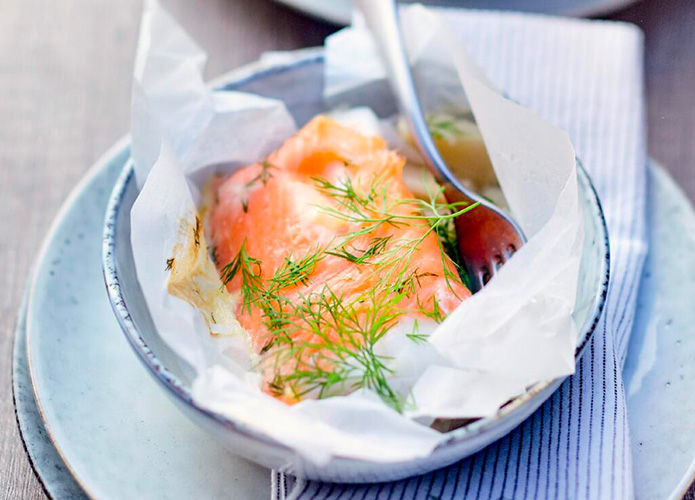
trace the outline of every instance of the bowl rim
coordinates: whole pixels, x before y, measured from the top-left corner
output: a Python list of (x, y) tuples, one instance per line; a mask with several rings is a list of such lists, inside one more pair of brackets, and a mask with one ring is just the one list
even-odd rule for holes
[[(177, 400), (209, 419), (246, 437), (294, 453), (293, 448), (278, 441), (244, 423), (203, 407), (194, 400), (190, 388), (173, 373), (163, 365), (140, 334), (132, 318), (121, 290), (116, 259), (117, 218), (128, 186), (134, 179), (133, 161), (131, 156), (125, 164), (111, 192), (105, 215), (102, 246), (102, 270), (108, 297), (117, 320), (131, 347), (150, 372)], [(604, 252), (600, 270), (603, 277), (600, 286), (592, 296), (590, 323), (588, 329), (579, 332), (578, 341), (575, 351), (575, 364), (579, 361), (593, 335), (600, 320), (606, 302), (610, 277), (610, 250), (607, 225), (599, 197), (588, 173), (577, 158), (577, 176), (583, 178), (589, 187), (600, 223), (598, 227), (601, 236), (596, 240)], [(552, 385), (557, 385), (538, 406), (550, 397), (566, 377), (534, 383), (524, 394), (518, 396), (502, 407), (493, 415), (477, 419), (461, 427), (448, 432), (450, 437), (439, 444), (429, 456), (444, 448), (485, 433), (489, 428), (511, 419), (514, 415)], [(269, 65), (260, 60), (240, 67), (214, 80), (210, 85), (215, 88), (233, 89), (249, 82), (306, 65), (324, 62), (323, 48), (318, 47), (291, 52), (294, 57), (287, 61)], [(337, 456), (336, 458), (368, 463), (368, 460)]]

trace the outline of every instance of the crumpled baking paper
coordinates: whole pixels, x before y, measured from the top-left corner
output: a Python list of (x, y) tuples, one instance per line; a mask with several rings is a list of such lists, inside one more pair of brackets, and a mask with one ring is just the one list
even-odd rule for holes
[[(425, 104), (430, 107), (445, 103), (466, 102), (451, 84), (463, 87), (483, 136), (505, 196), (529, 240), (483, 290), (460, 305), (431, 335), (424, 346), (405, 338), (409, 325), (400, 324), (377, 345), (379, 353), (393, 357), (393, 386), (412, 390), (416, 406), (402, 415), (385, 405), (377, 395), (365, 389), (343, 397), (303, 401), (290, 407), (259, 390), (259, 376), (252, 371), (246, 339), (238, 337), (212, 338), (200, 314), (189, 304), (168, 294), (165, 263), (180, 238), (181, 220), (194, 221), (202, 183), (215, 171), (229, 171), (262, 159), (297, 129), (282, 102), (243, 93), (211, 91), (203, 82), (200, 71), (206, 56), (155, 0), (146, 2), (134, 76), (132, 120), (133, 154), (140, 193), (131, 211), (131, 240), (138, 278), (159, 336), (196, 371), (191, 393), (200, 405), (238, 421), (290, 447), (309, 460), (321, 464), (336, 456), (387, 462), (426, 456), (448, 436), (426, 426), (436, 417), (462, 418), (487, 416), (534, 383), (573, 373), (577, 330), (571, 316), (575, 299), (583, 234), (578, 199), (574, 150), (565, 133), (496, 92), (433, 12), (418, 6), (403, 10), (404, 33), (415, 62), (436, 68), (425, 81)], [(383, 74), (370, 37), (361, 27), (342, 31), (326, 40), (326, 91), (332, 100)]]

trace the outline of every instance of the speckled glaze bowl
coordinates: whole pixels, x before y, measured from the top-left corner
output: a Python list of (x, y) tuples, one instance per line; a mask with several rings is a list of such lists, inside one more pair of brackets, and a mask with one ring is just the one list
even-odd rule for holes
[[(103, 269), (106, 286), (116, 316), (129, 343), (155, 379), (185, 414), (235, 453), (269, 468), (280, 469), (312, 479), (333, 482), (376, 482), (399, 479), (443, 467), (470, 455), (503, 436), (517, 426), (542, 404), (560, 386), (562, 378), (536, 384), (526, 393), (507, 404), (493, 416), (474, 421), (449, 433), (450, 438), (439, 446), (427, 457), (405, 462), (381, 463), (337, 457), (324, 466), (317, 466), (305, 460), (291, 449), (244, 424), (203, 408), (192, 399), (190, 388), (194, 373), (161, 340), (152, 322), (136, 276), (130, 241), (130, 211), (137, 195), (132, 165), (129, 161), (115, 185), (106, 213), (103, 247)], [(217, 82), (220, 87), (254, 93), (284, 101), (299, 126), (314, 116), (327, 110), (322, 98), (323, 80), (323, 56), (320, 50), (304, 51), (288, 63), (271, 67), (254, 64), (232, 72)], [(578, 171), (580, 200), (584, 216), (586, 236), (574, 316), (580, 330), (575, 357), (581, 356), (595, 328), (604, 305), (609, 277), (609, 251), (606, 227), (599, 201), (589, 178), (580, 165)], [(373, 84), (359, 94), (348, 105), (368, 105), (380, 116), (390, 116), (396, 112), (395, 103), (386, 84)]]

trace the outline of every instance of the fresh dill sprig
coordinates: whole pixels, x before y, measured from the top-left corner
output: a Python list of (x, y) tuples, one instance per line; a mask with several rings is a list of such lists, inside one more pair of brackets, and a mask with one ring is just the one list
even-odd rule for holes
[(431, 299), (432, 305), (431, 307), (427, 307), (421, 302), (419, 298), (417, 299), (418, 307), (417, 311), (421, 314), (429, 318), (438, 323), (440, 323), (444, 320), (445, 316), (443, 311), (440, 306), (438, 301), (434, 295)]
[[(374, 346), (388, 331), (404, 312), (395, 307), (403, 297), (391, 297), (372, 289), (363, 296), (351, 300), (336, 294), (327, 286), (320, 291), (312, 293), (298, 301), (295, 312), (298, 323), (293, 328), (308, 330), (318, 341), (289, 344), (289, 352), (294, 359), (299, 359), (296, 369), (282, 377), (285, 387), (290, 386), (292, 391), (301, 397), (310, 394), (320, 398), (341, 394), (363, 388), (372, 389), (388, 404), (399, 411), (403, 410), (403, 398), (389, 386), (388, 376), (394, 372), (388, 365), (388, 358), (376, 354)], [(286, 337), (279, 337), (282, 344)]]
[(248, 182), (246, 183), (245, 187), (248, 188), (253, 187), (260, 180), (264, 187), (273, 176), (271, 170), (276, 168), (274, 165), (266, 160), (265, 160), (260, 163), (260, 170), (258, 174)]
[[(331, 207), (320, 207), (327, 214), (341, 220), (356, 224), (363, 224), (362, 228), (347, 236), (348, 241), (373, 232), (386, 224), (396, 227), (407, 226), (418, 222), (427, 223), (429, 227), (420, 238), (408, 240), (398, 239), (390, 252), (380, 252), (393, 256), (397, 256), (398, 260), (409, 263), (413, 253), (422, 241), (433, 231), (437, 234), (440, 244), (440, 251), (446, 283), (450, 290), (455, 293), (454, 283), (464, 283), (465, 277), (452, 228), (454, 219), (475, 208), (479, 203), (456, 202), (452, 203), (442, 202), (444, 187), (439, 187), (435, 192), (429, 193), (428, 200), (414, 199), (398, 200), (387, 207), (375, 205), (372, 201), (377, 198), (374, 181), (369, 189), (370, 196), (360, 195), (353, 185), (351, 181), (345, 181), (340, 184), (335, 184), (320, 178), (314, 178), (320, 191), (337, 199), (342, 210)], [(349, 251), (343, 246), (335, 250), (333, 254), (357, 263), (360, 257)], [(458, 273), (450, 271), (449, 263), (453, 263)], [(448, 239), (445, 245), (441, 238), (444, 234)], [(381, 264), (393, 263), (383, 260)], [(404, 211), (403, 208), (411, 208), (411, 211)]]
[(299, 283), (306, 284), (318, 263), (324, 258), (324, 252), (322, 249), (318, 248), (299, 259), (293, 259), (287, 256), (283, 265), (278, 268), (274, 275), (269, 281), (279, 290)]
[(340, 184), (335, 184), (322, 177), (311, 177), (319, 191), (339, 201), (342, 206), (354, 211), (354, 205), (365, 207), (376, 198), (378, 185), (376, 176), (366, 194), (359, 194), (355, 188), (350, 177), (345, 177)]
[[(421, 243), (433, 233), (437, 236), (444, 276), (451, 291), (459, 282), (455, 237), (452, 231), (454, 219), (475, 208), (476, 204), (443, 202), (443, 187), (430, 194), (429, 199), (392, 200), (387, 196), (388, 180), (377, 174), (367, 186), (356, 185), (349, 177), (335, 183), (320, 177), (312, 178), (318, 190), (334, 203), (330, 206), (319, 206), (323, 212), (349, 224), (349, 230), (336, 236), (328, 245), (311, 249), (301, 257), (287, 256), (268, 279), (262, 278), (262, 262), (248, 254), (245, 239), (236, 257), (220, 271), (225, 286), (239, 275), (243, 311), (252, 312), (252, 307), (258, 307), (268, 338), (260, 350), (260, 363), (264, 371), (271, 370), (272, 377), (267, 384), (268, 391), (277, 396), (288, 395), (298, 399), (304, 396), (323, 398), (365, 388), (372, 390), (397, 411), (403, 410), (406, 399), (389, 385), (389, 376), (393, 373), (389, 358), (376, 354), (375, 345), (405, 314), (416, 313), (440, 323), (445, 317), (436, 296), (424, 303), (416, 292), (423, 287), (422, 280), (438, 275), (412, 268), (411, 263)], [(367, 291), (354, 295), (337, 294), (326, 284), (312, 283), (312, 276), (319, 262), (328, 256), (342, 258), (353, 264), (369, 266), (367, 277), (374, 283)], [(420, 228), (406, 237), (396, 237), (381, 230), (408, 226)], [(417, 322), (407, 337), (416, 342), (426, 342), (427, 336), (418, 332)], [(404, 308), (403, 300), (414, 295), (417, 299), (417, 308)], [(254, 182), (264, 179), (257, 176)]]
[(224, 286), (230, 283), (237, 275), (241, 275), (241, 284), (240, 288), (243, 296), (243, 303), (242, 310), (247, 309), (250, 315), (253, 302), (257, 302), (260, 297), (258, 291), (263, 289), (261, 262), (259, 260), (248, 255), (246, 248), (246, 242), (245, 238), (241, 245), (239, 252), (231, 262), (223, 267), (220, 273), (222, 282)]
[(426, 118), (426, 122), (431, 135), (435, 138), (439, 139), (443, 139), (456, 136), (462, 134), (462, 130), (455, 120), (450, 118), (434, 116), (431, 115)]
[(430, 277), (437, 277), (436, 273), (426, 272), (420, 273), (417, 268), (409, 273), (400, 273), (394, 283), (390, 287), (391, 291), (398, 294), (405, 294), (407, 297), (415, 294), (417, 289), (422, 287), (421, 278)]
[[(375, 237), (369, 242), (369, 246), (365, 249), (360, 249), (356, 248), (352, 245), (342, 245), (333, 250), (328, 250), (324, 253), (342, 258), (356, 264), (365, 264), (370, 263), (371, 258), (383, 253), (392, 236), (389, 235), (384, 237)], [(349, 247), (351, 251), (348, 250)]]
[(419, 332), (419, 325), (417, 319), (414, 319), (413, 329), (411, 333), (407, 333), (405, 336), (417, 344), (422, 344), (427, 342), (429, 335)]

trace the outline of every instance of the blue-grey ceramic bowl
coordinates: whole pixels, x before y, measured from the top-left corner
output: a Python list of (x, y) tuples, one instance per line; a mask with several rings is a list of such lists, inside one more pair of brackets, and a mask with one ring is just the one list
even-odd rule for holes
[[(305, 460), (291, 449), (244, 424), (201, 407), (191, 397), (192, 371), (161, 340), (152, 322), (136, 276), (130, 241), (130, 211), (137, 194), (132, 166), (129, 162), (124, 169), (113, 190), (106, 214), (103, 247), (103, 270), (108, 293), (117, 318), (131, 346), (153, 376), (183, 412), (233, 452), (269, 468), (280, 469), (312, 479), (334, 482), (375, 482), (399, 479), (443, 467), (474, 453), (508, 433), (530, 415), (559, 387), (562, 379), (538, 383), (499, 410), (496, 415), (474, 421), (449, 433), (450, 438), (440, 445), (427, 457), (406, 462), (382, 463), (335, 457), (327, 465), (317, 466)], [(322, 98), (323, 82), (323, 57), (320, 51), (305, 52), (286, 64), (269, 68), (257, 64), (248, 66), (229, 74), (218, 83), (222, 88), (255, 93), (284, 101), (299, 126), (327, 108)], [(578, 170), (580, 194), (586, 232), (577, 299), (574, 316), (580, 330), (576, 358), (581, 355), (595, 328), (604, 305), (609, 275), (609, 251), (606, 227), (599, 201), (588, 176), (581, 166)], [(373, 84), (345, 105), (368, 105), (380, 116), (392, 116), (396, 111), (395, 103), (386, 84)]]

